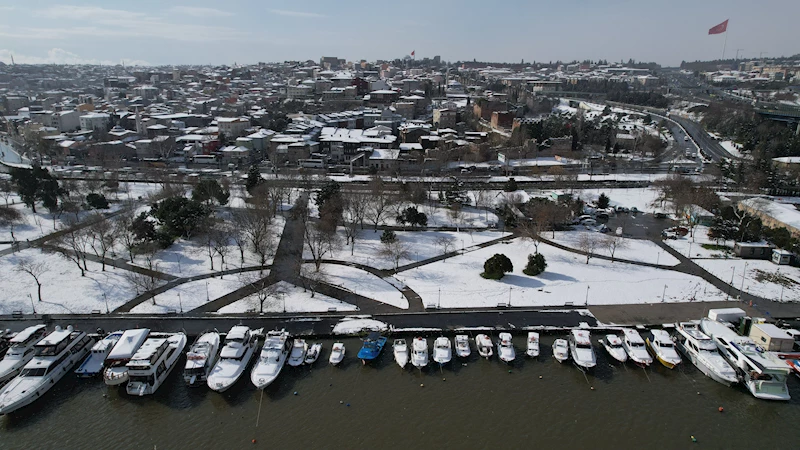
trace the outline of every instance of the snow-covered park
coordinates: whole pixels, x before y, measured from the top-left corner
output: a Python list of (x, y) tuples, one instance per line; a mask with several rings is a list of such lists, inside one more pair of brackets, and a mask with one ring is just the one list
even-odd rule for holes
[(580, 249), (580, 243), (583, 237), (587, 235), (600, 243), (593, 253), (611, 257), (611, 251), (609, 247), (603, 244), (606, 239), (616, 239), (614, 257), (615, 258), (666, 266), (675, 266), (681, 262), (652, 241), (638, 239), (624, 238), (587, 231), (556, 231), (554, 239), (550, 233), (545, 233), (545, 238), (574, 249)]
[(691, 233), (677, 239), (665, 239), (664, 243), (684, 255), (693, 259), (702, 258), (729, 258), (733, 256), (734, 241), (719, 241), (708, 237), (709, 228), (705, 226), (697, 225)]
[[(302, 312), (329, 312), (332, 308), (336, 311), (356, 311), (357, 307), (317, 292), (312, 295), (311, 291), (284, 281), (281, 281), (269, 287), (269, 296), (264, 300), (263, 312), (287, 312), (291, 313)], [(261, 300), (257, 294), (253, 294), (219, 309), (218, 313), (223, 314), (261, 312)]]
[(771, 300), (787, 302), (792, 301), (800, 301), (800, 269), (786, 265), (777, 265), (768, 260), (746, 260), (738, 258), (734, 259), (697, 259), (693, 261), (724, 282), (730, 284), (735, 288), (756, 296)]
[[(358, 268), (344, 265), (332, 264), (322, 264), (319, 274), (315, 275), (316, 278), (354, 293), (402, 309), (409, 309), (409, 303), (399, 289), (403, 285), (394, 277), (382, 278)], [(303, 269), (308, 273), (312, 273), (314, 269), (313, 264), (306, 264)]]

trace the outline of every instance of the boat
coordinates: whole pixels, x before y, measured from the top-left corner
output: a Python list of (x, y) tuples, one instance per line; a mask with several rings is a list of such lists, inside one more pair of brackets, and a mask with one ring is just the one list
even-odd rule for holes
[(126, 392), (130, 395), (144, 396), (154, 394), (175, 367), (180, 356), (187, 343), (187, 338), (184, 333), (180, 332), (164, 337), (148, 338), (126, 365), (128, 369), (129, 380), (126, 386)]
[(563, 339), (556, 339), (552, 346), (554, 359), (555, 358), (560, 364), (569, 359), (569, 348), (567, 340)]
[(591, 343), (589, 331), (580, 329), (572, 329), (568, 339), (570, 353), (575, 364), (582, 370), (590, 370), (596, 366), (596, 357)]
[(209, 331), (201, 334), (191, 346), (189, 351), (187, 352), (183, 375), (184, 380), (188, 386), (193, 387), (199, 386), (206, 383), (208, 374), (212, 369), (216, 362), (219, 355), (220, 344), (221, 340), (220, 335), (217, 331)]
[(681, 359), (676, 350), (673, 341), (670, 336), (665, 330), (657, 329), (652, 329), (646, 340), (648, 347), (654, 355), (656, 359), (664, 366), (670, 369), (674, 368), (681, 363)]
[(345, 351), (345, 346), (342, 342), (337, 342), (333, 344), (329, 358), (329, 363), (334, 366), (338, 365), (344, 359)]
[(126, 330), (107, 356), (104, 365), (103, 378), (106, 385), (115, 386), (123, 384), (128, 381), (128, 370), (126, 365), (139, 348), (144, 342), (151, 331), (146, 328)]
[(4, 357), (7, 351), (10, 346), (10, 339), (15, 335), (9, 329), (0, 330), (0, 357)]
[(786, 382), (791, 369), (785, 363), (772, 353), (757, 345), (751, 338), (738, 335), (725, 324), (721, 322), (707, 318), (702, 318), (700, 324), (701, 330), (713, 340), (723, 357), (734, 367), (743, 383), (754, 397), (761, 399), (787, 401), (791, 399)]
[(233, 327), (227, 334), (218, 360), (207, 377), (207, 385), (213, 390), (220, 392), (224, 392), (236, 383), (245, 370), (251, 359), (254, 353), (257, 342), (257, 336), (246, 326), (238, 325)]
[(362, 365), (377, 358), (385, 345), (387, 338), (382, 336), (377, 332), (371, 332), (364, 341), (361, 348), (356, 356), (362, 361)]
[(289, 333), (284, 330), (275, 330), (267, 333), (266, 339), (259, 355), (256, 363), (251, 372), (251, 382), (259, 389), (264, 389), (277, 379), (292, 349), (293, 342), (290, 338)]
[(497, 343), (497, 350), (498, 358), (502, 361), (508, 363), (512, 362), (515, 358), (515, 350), (512, 343), (512, 337), (510, 333), (504, 332), (499, 334), (499, 339)]
[(450, 341), (447, 337), (441, 336), (434, 341), (433, 360), (441, 366), (450, 362), (452, 358), (452, 345)]
[(94, 344), (87, 357), (74, 372), (80, 377), (93, 377), (103, 372), (105, 360), (112, 349), (123, 335), (123, 331), (118, 331), (108, 335), (104, 338)]
[(407, 344), (405, 339), (395, 339), (393, 343), (393, 352), (394, 358), (397, 364), (403, 369), (407, 364), (409, 359), (409, 353)]
[(427, 341), (425, 337), (417, 337), (412, 340), (411, 361), (413, 366), (420, 369), (424, 367), (428, 364), (429, 360)]
[(604, 347), (607, 353), (614, 359), (619, 362), (623, 363), (627, 361), (628, 356), (622, 344), (622, 340), (618, 336), (614, 334), (607, 334), (604, 338), (600, 340), (600, 344)]
[(471, 351), (469, 343), (469, 339), (467, 335), (455, 335), (455, 349), (457, 357), (465, 358), (470, 357)]
[(34, 356), (34, 345), (37, 343), (47, 334), (45, 325), (34, 325), (26, 328), (9, 339), (9, 347), (4, 357), (0, 362), (0, 386), (18, 375), (22, 369)]
[(304, 363), (306, 354), (308, 350), (308, 345), (304, 339), (294, 339), (293, 345), (287, 361), (288, 365), (294, 367), (300, 366)]
[(532, 358), (538, 357), (540, 353), (540, 349), (539, 334), (538, 332), (529, 332), (528, 335), (526, 355), (530, 357), (534, 357)]
[(645, 343), (638, 332), (634, 329), (624, 328), (622, 330), (623, 334), (622, 341), (622, 345), (631, 361), (638, 366), (644, 368), (652, 364), (653, 360), (646, 348)]
[(800, 376), (800, 360), (796, 359), (787, 359), (785, 360), (787, 364), (793, 371), (796, 376)]
[(739, 378), (736, 371), (720, 353), (718, 348), (711, 338), (702, 332), (699, 327), (699, 320), (689, 322), (681, 322), (676, 326), (677, 336), (677, 347), (692, 363), (701, 372), (713, 380), (725, 385), (730, 386), (739, 382)]
[(0, 393), (0, 415), (8, 414), (31, 403), (42, 396), (52, 387), (71, 369), (87, 355), (94, 342), (92, 338), (82, 331), (76, 331), (69, 325), (65, 330), (58, 326), (49, 334), (34, 345), (34, 357), (24, 366), (19, 375), (8, 383)]
[(304, 360), (304, 364), (313, 365), (319, 357), (322, 350), (322, 343), (314, 343), (308, 350)]
[(493, 346), (492, 341), (490, 337), (484, 334), (479, 334), (475, 337), (476, 347), (480, 356), (489, 359), (493, 354)]

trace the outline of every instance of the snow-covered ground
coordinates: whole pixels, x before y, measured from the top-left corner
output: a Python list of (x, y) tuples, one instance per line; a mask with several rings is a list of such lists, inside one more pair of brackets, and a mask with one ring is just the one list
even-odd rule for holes
[(794, 301), (800, 301), (800, 269), (786, 265), (777, 265), (768, 260), (718, 259), (697, 259), (693, 261), (724, 282), (729, 283), (733, 280), (732, 286), (737, 289), (743, 290), (747, 293), (771, 300)]
[[(371, 273), (354, 267), (332, 264), (322, 264), (321, 269), (322, 274), (320, 278), (330, 284), (335, 285), (365, 297), (403, 309), (409, 309), (408, 301), (396, 286), (401, 287), (402, 283), (390, 277), (386, 279), (381, 278)], [(313, 264), (305, 264), (303, 269), (313, 273)]]
[(342, 335), (355, 334), (365, 331), (386, 331), (388, 328), (388, 324), (374, 319), (369, 318), (369, 316), (350, 316), (344, 318), (333, 327), (332, 334)]
[[(31, 294), (37, 314), (48, 314), (90, 313), (95, 310), (106, 313), (106, 300), (111, 311), (136, 295), (124, 277), (125, 271), (108, 266), (105, 272), (101, 271), (101, 265), (90, 261), (87, 264), (88, 270), (85, 277), (81, 277), (77, 266), (56, 253), (45, 253), (38, 249), (28, 249), (0, 258), (0, 284), (3, 290), (2, 299), (0, 303), (0, 314), (10, 314), (14, 311), (21, 311), (27, 314), (31, 313)], [(17, 272), (15, 268), (20, 260), (44, 264), (47, 269), (40, 277), (42, 285), (42, 303), (37, 300), (37, 287), (32, 277), (28, 274)]]
[[(677, 259), (665, 251), (652, 241), (626, 238), (620, 238), (623, 244), (615, 250), (614, 257), (617, 258), (662, 265), (667, 266), (674, 266), (680, 263)], [(595, 250), (596, 254), (607, 256), (611, 256), (610, 251), (603, 243), (604, 239), (610, 239), (612, 235), (606, 235), (594, 232), (582, 231), (556, 231), (554, 239), (551, 239), (552, 234), (546, 233), (546, 238), (575, 249), (580, 249), (579, 243), (582, 236), (588, 234), (600, 242), (599, 248)]]
[[(668, 245), (680, 253), (693, 259), (700, 258), (729, 258), (733, 256), (732, 254), (734, 243), (733, 241), (716, 241), (708, 237), (708, 227), (699, 225), (693, 231), (694, 236), (689, 235), (676, 239), (665, 239), (664, 243)], [(717, 249), (707, 249), (702, 246), (705, 245), (720, 245), (725, 247), (729, 250)]]
[[(403, 227), (404, 226), (396, 221), (397, 214), (408, 207), (415, 206), (419, 212), (426, 214), (428, 227), (476, 228), (488, 228), (494, 226), (498, 220), (497, 216), (492, 212), (466, 206), (457, 211), (442, 206), (437, 202), (433, 202), (417, 206), (411, 203), (403, 203), (395, 205), (386, 213), (384, 218), (380, 221), (379, 225)], [(310, 217), (319, 218), (319, 212), (315, 202), (312, 198), (307, 205)], [(375, 225), (367, 216), (364, 223), (365, 229)]]
[[(280, 281), (269, 288), (271, 293), (269, 298), (264, 303), (263, 312), (327, 312), (333, 308), (337, 311), (354, 311), (358, 309), (355, 305), (346, 303), (320, 293), (315, 293), (313, 297), (310, 291), (284, 281)], [(261, 311), (260, 299), (254, 294), (223, 307), (217, 312), (221, 314), (257, 312)]]
[(746, 156), (746, 155), (742, 153), (741, 149), (741, 145), (729, 140), (725, 140), (719, 142), (722, 147), (731, 154), (735, 157), (742, 158)]
[(599, 189), (580, 189), (569, 191), (535, 190), (529, 191), (531, 196), (542, 197), (549, 197), (551, 193), (570, 193), (586, 202), (595, 202), (602, 193), (609, 197), (611, 206), (621, 206), (630, 208), (635, 207), (640, 211), (646, 212), (667, 211), (671, 204), (666, 203), (662, 206), (653, 204), (657, 199), (659, 195), (658, 191), (653, 188), (612, 188), (606, 189), (603, 188)]
[[(533, 278), (522, 274), (528, 255), (534, 253), (534, 245), (526, 240), (517, 239), (508, 244), (499, 244), (401, 273), (404, 282), (421, 296), (425, 305), (438, 305), (443, 308), (472, 307), (493, 307), (510, 302), (512, 306), (562, 306), (566, 303), (584, 304), (588, 295), (588, 304), (630, 304), (724, 300), (725, 294), (700, 278), (679, 272), (595, 259), (586, 264), (585, 257), (542, 244), (538, 250), (545, 256), (548, 266), (543, 274)], [(480, 276), (485, 261), (495, 253), (505, 254), (513, 263), (514, 271), (498, 281), (485, 279)]]
[[(149, 298), (129, 311), (134, 314), (163, 314), (171, 311), (178, 312), (186, 312), (196, 308), (210, 301), (243, 287), (247, 282), (240, 275), (230, 275), (221, 279), (217, 277), (200, 280), (182, 284), (155, 296), (155, 306)], [(266, 276), (268, 272), (263, 274)]]

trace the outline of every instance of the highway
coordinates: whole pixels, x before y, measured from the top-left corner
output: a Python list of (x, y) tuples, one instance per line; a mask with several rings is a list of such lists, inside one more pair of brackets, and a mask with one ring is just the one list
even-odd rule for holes
[(723, 148), (716, 140), (712, 139), (701, 125), (691, 120), (674, 115), (669, 115), (668, 118), (680, 124), (688, 133), (701, 150), (705, 156), (711, 159), (716, 163), (723, 159), (734, 159), (736, 158)]

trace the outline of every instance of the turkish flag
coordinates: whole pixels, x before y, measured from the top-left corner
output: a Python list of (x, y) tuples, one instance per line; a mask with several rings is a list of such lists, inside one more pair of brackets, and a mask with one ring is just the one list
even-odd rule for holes
[(728, 23), (728, 22), (727, 18), (725, 21), (709, 29), (708, 33), (709, 35), (720, 34), (726, 32)]
[(415, 51), (414, 49), (411, 53), (411, 56), (415, 56)]

